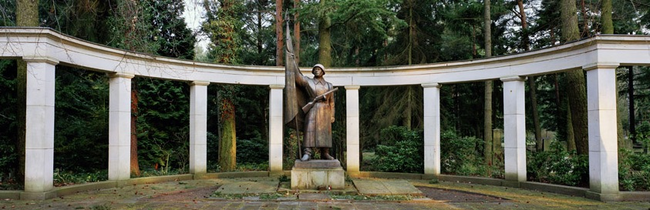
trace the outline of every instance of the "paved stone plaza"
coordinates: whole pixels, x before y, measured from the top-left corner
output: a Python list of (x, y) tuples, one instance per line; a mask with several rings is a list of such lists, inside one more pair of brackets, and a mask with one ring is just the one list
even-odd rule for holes
[[(44, 200), (0, 200), (0, 209), (389, 209), (393, 210), (400, 209), (641, 209), (645, 210), (650, 209), (650, 202), (611, 202), (607, 203), (583, 198), (511, 188), (470, 184), (443, 182), (436, 184), (430, 184), (425, 180), (400, 180), (356, 179), (352, 180), (360, 191), (368, 192), (382, 188), (388, 189), (385, 195), (350, 195), (348, 191), (342, 194), (326, 191), (275, 191), (283, 188), (282, 183), (273, 178), (258, 178), (219, 179), (176, 181), (154, 184), (140, 184), (78, 193), (67, 196)], [(401, 193), (413, 193), (419, 189), (436, 189), (438, 194), (411, 195), (395, 195)]]

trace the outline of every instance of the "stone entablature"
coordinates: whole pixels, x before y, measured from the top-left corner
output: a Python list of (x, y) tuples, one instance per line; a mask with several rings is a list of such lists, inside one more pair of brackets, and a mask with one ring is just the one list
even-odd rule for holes
[[(523, 53), (475, 60), (403, 66), (366, 67), (352, 68), (328, 68), (328, 79), (336, 86), (356, 85), (363, 86), (412, 85), (431, 83), (452, 83), (487, 80), (491, 79), (496, 80), (507, 77), (545, 74), (596, 65), (600, 63), (627, 65), (647, 65), (650, 60), (649, 48), (650, 44), (650, 36), (612, 35), (601, 35), (596, 37), (558, 46)], [(205, 81), (213, 83), (260, 85), (284, 84), (284, 67), (271, 66), (221, 65), (149, 55), (112, 48), (71, 37), (46, 28), (0, 28), (0, 58), (21, 58), (38, 57), (60, 62), (60, 65), (68, 65), (98, 71), (133, 74), (139, 76), (186, 81)], [(303, 67), (303, 72), (310, 72), (310, 67)]]

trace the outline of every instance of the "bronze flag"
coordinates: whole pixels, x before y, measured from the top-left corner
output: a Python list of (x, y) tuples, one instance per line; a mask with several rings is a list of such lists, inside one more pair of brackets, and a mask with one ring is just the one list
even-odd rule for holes
[(291, 128), (301, 130), (304, 125), (304, 115), (305, 115), (301, 109), (307, 102), (306, 93), (302, 88), (296, 88), (296, 76), (300, 76), (295, 73), (299, 68), (296, 62), (293, 48), (292, 39), (289, 28), (288, 21), (286, 21), (287, 25), (286, 26), (285, 65), (285, 74), (284, 101), (284, 107), (283, 111), (284, 115), (284, 124)]

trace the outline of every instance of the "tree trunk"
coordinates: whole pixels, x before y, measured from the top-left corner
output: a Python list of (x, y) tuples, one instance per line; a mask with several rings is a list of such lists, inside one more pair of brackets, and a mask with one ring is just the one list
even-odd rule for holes
[[(261, 4), (257, 4), (258, 6), (256, 16), (256, 20), (257, 34), (256, 32), (257, 40), (256, 45), (257, 49), (257, 53), (261, 55), (263, 51), (264, 47), (262, 32), (263, 28), (263, 22), (264, 22), (263, 18), (263, 14), (264, 6)], [(265, 64), (264, 60), (267, 58), (260, 57), (258, 63), (259, 65), (263, 65)], [(277, 26), (276, 29), (277, 31)]]
[(612, 16), (612, 0), (602, 0), (601, 4), (601, 8), (602, 28), (602, 33), (605, 34), (613, 34), (614, 32)]
[[(26, 91), (27, 69), (27, 63), (23, 60), (17, 60), (17, 75), (16, 79), (17, 83), (17, 119), (18, 123), (17, 127), (16, 150), (18, 157), (18, 162), (16, 168), (16, 181), (20, 182), (24, 181), (25, 162), (26, 132)], [(17, 0), (16, 5), (16, 26), (39, 26), (38, 6), (39, 2), (38, 0)]]
[[(571, 112), (571, 122), (575, 136), (577, 154), (588, 155), (588, 129), (586, 87), (586, 82), (584, 77), (584, 73), (582, 69), (574, 69), (567, 72), (567, 95)], [(580, 37), (577, 19), (575, 0), (561, 0), (562, 37), (564, 42), (578, 40)]]
[(412, 51), (414, 43), (414, 36), (413, 38), (414, 32), (413, 17), (412, 13), (414, 4), (412, 0), (410, 0), (409, 3), (409, 35), (408, 54), (408, 65), (412, 65)]
[[(332, 62), (331, 53), (331, 37), (330, 32), (331, 20), (326, 13), (319, 21), (319, 50), (318, 48), (319, 56), (319, 63), (327, 67), (331, 67)], [(320, 5), (325, 6), (329, 0), (320, 0)]]
[[(531, 75), (528, 80), (530, 91), (531, 104), (532, 110), (534, 129), (535, 132), (536, 146), (537, 151), (542, 151), (544, 147), (543, 143), (543, 139), (541, 137), (541, 129), (537, 100), (536, 90), (535, 77)], [(517, 0), (519, 11), (519, 16), (521, 21), (522, 27), (522, 46), (525, 51), (529, 51), (529, 40), (527, 28), (527, 19), (526, 14), (524, 9), (523, 0)]]
[(576, 149), (579, 154), (588, 155), (588, 126), (587, 111), (586, 85), (583, 70), (581, 69), (577, 69), (575, 70), (570, 70), (567, 74), (567, 78), (568, 86), (567, 95), (571, 112), (571, 121), (575, 137)]
[(137, 133), (137, 127), (136, 125), (138, 117), (138, 100), (136, 84), (132, 82), (131, 99), (131, 133), (130, 160), (130, 164), (131, 174), (136, 177), (139, 177), (141, 174), (139, 169), (138, 156), (138, 149), (137, 144), (138, 146)]
[(414, 93), (413, 86), (408, 86), (406, 87), (407, 93), (407, 103), (404, 115), (404, 119), (403, 123), (405, 127), (409, 130), (412, 130), (412, 116), (413, 110), (412, 112), (413, 106), (412, 104), (414, 103), (413, 96)]
[(628, 66), (628, 90), (629, 112), (629, 127), (630, 125), (629, 132), (629, 136), (631, 136), (630, 140), (632, 143), (636, 142), (636, 129), (635, 110), (635, 106), (634, 99), (635, 101), (634, 92), (634, 73), (633, 68), (632, 66)]
[(575, 135), (572, 123), (572, 117), (571, 110), (570, 106), (567, 106), (567, 150), (570, 151), (577, 150), (576, 143)]
[(279, 66), (283, 66), (284, 50), (284, 43), (283, 39), (284, 37), (282, 29), (283, 21), (282, 13), (283, 5), (283, 0), (276, 0), (276, 38), (277, 42), (276, 53), (276, 65)]
[[(231, 85), (225, 85), (223, 90), (218, 92), (219, 109), (219, 120), (220, 124), (219, 135), (219, 156), (218, 161), (221, 171), (233, 171), (236, 167), (236, 151), (235, 106), (232, 101), (234, 94), (236, 91), (236, 87)], [(282, 26), (283, 20), (281, 15), (282, 13), (282, 1), (275, 1), (281, 5), (276, 5), (276, 29), (280, 36), (277, 37), (278, 41), (278, 57), (275, 59), (279, 61), (279, 65), (282, 65), (283, 51), (283, 45)], [(221, 7), (222, 11), (230, 11), (226, 14), (223, 14), (224, 18), (236, 19), (233, 9), (234, 1), (223, 1)], [(226, 24), (225, 30), (225, 38), (231, 40), (235, 40), (235, 31), (234, 24)], [(227, 45), (225, 51), (236, 51), (236, 47), (233, 41), (232, 44)], [(222, 60), (220, 63), (232, 64), (236, 56), (235, 54), (231, 54), (232, 58), (228, 60)]]
[[(612, 0), (602, 0), (601, 4), (601, 8), (602, 34), (613, 34), (614, 32), (612, 16)], [(617, 132), (619, 149), (627, 148), (627, 141), (628, 143), (631, 139), (626, 140), (622, 124), (621, 112), (619, 112), (617, 108)], [(617, 107), (619, 107), (621, 107), (619, 103), (619, 95), (617, 90), (616, 93)], [(628, 102), (631, 104), (634, 102), (630, 101)], [(632, 126), (630, 123), (630, 129)], [(631, 65), (630, 68), (631, 70)]]
[[(484, 148), (484, 156), (485, 162), (488, 166), (492, 165), (492, 145), (493, 141), (492, 130), (492, 112), (493, 114), (492, 105), (493, 85), (493, 81), (485, 81), (484, 102), (484, 137), (485, 141)], [(484, 34), (485, 48), (485, 54), (487, 58), (492, 57), (491, 23), (490, 0), (484, 0), (484, 26), (485, 30)]]
[[(300, 31), (300, 23), (298, 19), (299, 17), (299, 13), (297, 12), (294, 15), (294, 38), (295, 36), (294, 51), (295, 61), (298, 66), (300, 65), (300, 44), (301, 40)], [(300, 0), (294, 0), (294, 8), (296, 12), (299, 6)]]
[(230, 100), (226, 98), (222, 98), (220, 101), (220, 121), (221, 126), (219, 150), (219, 156), (218, 163), (220, 167), (221, 171), (234, 171), (236, 167), (236, 141), (235, 118), (235, 109), (234, 105)]
[(541, 128), (538, 107), (536, 89), (535, 77), (531, 75), (528, 79), (529, 87), (530, 89), (531, 105), (533, 117), (533, 122), (535, 131), (536, 147), (537, 151), (543, 151), (544, 147), (543, 142), (543, 140), (541, 136)]
[(583, 29), (582, 33), (585, 35), (580, 37), (589, 37), (589, 20), (587, 16), (587, 13), (585, 5), (585, 0), (581, 0), (581, 11), (583, 19)]

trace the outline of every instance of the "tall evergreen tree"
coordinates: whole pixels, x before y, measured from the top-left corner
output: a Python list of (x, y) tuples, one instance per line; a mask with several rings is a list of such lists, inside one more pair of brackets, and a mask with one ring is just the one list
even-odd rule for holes
[(153, 32), (150, 39), (157, 42), (158, 47), (156, 54), (164, 56), (185, 59), (193, 59), (194, 55), (193, 47), (196, 41), (195, 36), (187, 26), (182, 16), (185, 6), (183, 0), (149, 0), (145, 6), (144, 14), (146, 15), (147, 21), (151, 24)]
[[(18, 128), (16, 144), (16, 150), (18, 155), (17, 178), (18, 181), (22, 182), (23, 180), (25, 168), (25, 157), (26, 111), (26, 91), (27, 69), (27, 63), (23, 60), (18, 60), (17, 63), (17, 88), (16, 88), (18, 100), (17, 99), (18, 114), (17, 118), (18, 124)], [(16, 26), (39, 26), (38, 6), (39, 2), (38, 0), (18, 0), (16, 6)]]
[[(492, 101), (493, 85), (493, 81), (489, 80), (490, 81), (485, 81), (484, 104), (484, 158), (486, 165), (492, 165), (492, 145), (493, 141), (492, 136)], [(490, 10), (491, 6), (490, 0), (484, 0), (484, 31), (485, 53), (485, 57), (488, 58), (492, 56), (492, 46), (491, 27), (492, 23), (491, 18), (491, 12)]]
[[(570, 106), (571, 124), (575, 137), (575, 143), (578, 154), (588, 154), (588, 129), (587, 110), (586, 85), (583, 69), (575, 69), (567, 72), (567, 84), (568, 82), (567, 96)], [(580, 33), (579, 33), (575, 0), (561, 0), (560, 4), (562, 27), (562, 40), (565, 42), (575, 41), (580, 39)]]
[[(332, 63), (332, 57), (331, 52), (332, 54), (331, 28), (332, 24), (330, 16), (329, 11), (324, 9), (325, 13), (319, 14), (318, 29), (319, 33), (318, 58), (319, 63), (323, 65), (327, 68), (327, 67), (331, 67)], [(329, 5), (331, 0), (320, 0), (320, 6), (323, 8), (327, 8), (332, 7)]]
[[(208, 14), (208, 20), (203, 24), (203, 30), (208, 33), (212, 43), (211, 44), (210, 54), (213, 58), (215, 63), (232, 64), (238, 64), (240, 60), (237, 53), (239, 52), (239, 38), (236, 32), (242, 25), (238, 15), (241, 10), (241, 2), (238, 0), (222, 0), (215, 4), (211, 3), (207, 0), (203, 2)], [(235, 169), (236, 165), (236, 126), (235, 113), (236, 109), (233, 102), (233, 99), (238, 91), (235, 85), (224, 85), (218, 94), (219, 100), (218, 104), (220, 124), (219, 140), (219, 155), (218, 162), (222, 170), (227, 171), (231, 171)]]

